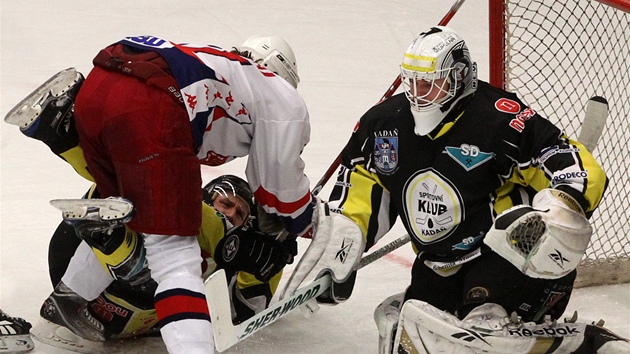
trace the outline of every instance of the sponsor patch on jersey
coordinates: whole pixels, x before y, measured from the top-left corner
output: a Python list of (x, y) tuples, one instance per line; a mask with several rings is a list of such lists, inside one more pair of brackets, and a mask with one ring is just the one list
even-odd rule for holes
[(537, 113), (531, 108), (527, 108), (523, 110), (523, 111), (516, 115), (516, 117), (510, 121), (509, 126), (518, 131), (519, 133), (522, 132), (525, 126), (525, 122), (529, 120), (529, 119)]
[(403, 189), (404, 203), (404, 213), (414, 237), (422, 244), (428, 244), (436, 242), (451, 235), (457, 228), (464, 216), (462, 197), (452, 182), (433, 169), (424, 169), (409, 178)]
[(572, 154), (580, 152), (580, 148), (571, 147), (561, 148), (557, 145), (549, 147), (542, 150), (537, 160), (540, 165), (553, 156), (557, 154)]
[(552, 187), (565, 181), (566, 180), (579, 179), (577, 180), (589, 178), (588, 177), (588, 171), (570, 171), (566, 172), (558, 172), (554, 173), (554, 174), (551, 181), (551, 185)]
[(501, 98), (495, 102), (495, 107), (498, 111), (506, 113), (516, 114), (520, 112), (521, 108), (519, 103), (510, 99), (505, 98)]
[(463, 144), (459, 147), (445, 147), (445, 152), (459, 164), (467, 171), (469, 171), (490, 160), (494, 157), (494, 153), (490, 153), (482, 152), (476, 145)]
[(470, 236), (465, 238), (459, 243), (453, 245), (452, 248), (454, 250), (461, 250), (466, 251), (472, 249), (481, 239), (484, 235), (484, 233), (480, 231), (480, 234), (476, 236)]
[(394, 136), (383, 136), (375, 138), (374, 150), (373, 155), (376, 168), (381, 172), (385, 174), (392, 173), (398, 165), (398, 137)]

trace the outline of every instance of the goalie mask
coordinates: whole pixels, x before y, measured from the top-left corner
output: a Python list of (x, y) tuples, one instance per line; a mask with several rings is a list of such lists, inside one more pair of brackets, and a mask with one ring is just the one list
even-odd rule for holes
[(415, 124), (414, 132), (418, 135), (423, 136), (433, 131), (452, 109), (458, 101), (474, 92), (477, 88), (476, 65), (472, 60), (464, 40), (454, 31), (446, 27), (433, 27), (429, 31), (421, 33), (411, 44), (404, 54), (401, 66), (401, 77), (406, 96), (410, 102)]
[(295, 56), (289, 44), (283, 39), (277, 36), (253, 36), (246, 40), (237, 50), (245, 56), (249, 56), (253, 61), (271, 71), (284, 79), (296, 89), (300, 80), (298, 75)]
[(225, 215), (234, 226), (240, 226), (249, 220), (252, 215), (256, 213), (256, 208), (253, 194), (247, 182), (239, 177), (232, 175), (223, 175), (211, 181), (204, 186), (204, 202), (213, 207), (218, 211)]

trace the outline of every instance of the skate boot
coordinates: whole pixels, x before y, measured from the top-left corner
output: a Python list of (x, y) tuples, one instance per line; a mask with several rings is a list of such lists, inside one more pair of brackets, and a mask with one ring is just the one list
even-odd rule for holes
[(29, 333), (30, 328), (32, 327), (30, 323), (23, 319), (9, 316), (0, 309), (0, 353), (21, 353), (31, 351), (34, 347), (33, 341), (31, 339)]
[(144, 283), (151, 278), (146, 259), (146, 253), (141, 235), (128, 229), (124, 225), (132, 219), (134, 210), (131, 202), (123, 198), (117, 197), (111, 197), (106, 199), (82, 199), (52, 200), (51, 204), (62, 211), (64, 220), (74, 226), (77, 236), (93, 248), (97, 257), (114, 279), (128, 282), (132, 285)]
[(19, 126), (22, 133), (29, 137), (48, 143), (54, 142), (61, 137), (69, 134), (79, 142), (74, 125), (73, 114), (74, 100), (84, 80), (84, 76), (73, 68), (69, 68), (59, 72), (26, 97), (7, 113), (4, 121), (10, 124)]
[(60, 282), (49, 297), (45, 300), (40, 311), (40, 316), (46, 320), (58, 325), (65, 327), (82, 338), (92, 341), (105, 341), (104, 326), (90, 314), (87, 307), (88, 301), (82, 298), (75, 293), (62, 282)]

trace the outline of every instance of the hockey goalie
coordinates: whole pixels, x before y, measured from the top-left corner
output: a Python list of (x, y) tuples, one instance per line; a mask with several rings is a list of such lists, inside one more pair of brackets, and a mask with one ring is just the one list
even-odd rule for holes
[[(608, 180), (602, 168), (583, 144), (569, 136), (514, 95), (477, 79), (477, 68), (461, 35), (450, 28), (439, 26), (424, 31), (411, 44), (404, 54), (400, 70), (404, 92), (393, 96), (373, 107), (362, 116), (342, 153), (342, 165), (329, 201), (330, 208), (353, 222), (363, 237), (365, 248), (369, 249), (400, 219), (410, 237), (417, 256), (411, 270), (411, 281), (405, 292), (388, 298), (376, 310), (375, 317), (381, 338), (379, 353), (617, 353), (630, 351), (629, 342), (595, 324), (559, 323), (571, 296), (578, 266), (593, 234), (589, 219), (603, 198)], [(332, 238), (345, 236), (334, 232)]]

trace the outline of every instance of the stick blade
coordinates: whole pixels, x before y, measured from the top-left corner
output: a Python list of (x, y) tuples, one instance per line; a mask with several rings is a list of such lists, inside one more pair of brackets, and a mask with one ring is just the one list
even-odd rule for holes
[(232, 322), (232, 317), (229, 293), (225, 272), (222, 268), (215, 272), (205, 281), (204, 288), (213, 326), (213, 332), (216, 349), (220, 352), (224, 351), (238, 342), (240, 340), (235, 337), (235, 328)]
[(598, 96), (594, 96), (587, 102), (586, 111), (584, 122), (583, 122), (578, 140), (581, 143), (591, 152), (596, 148), (598, 141), (601, 136), (608, 114), (608, 102), (604, 97)]

